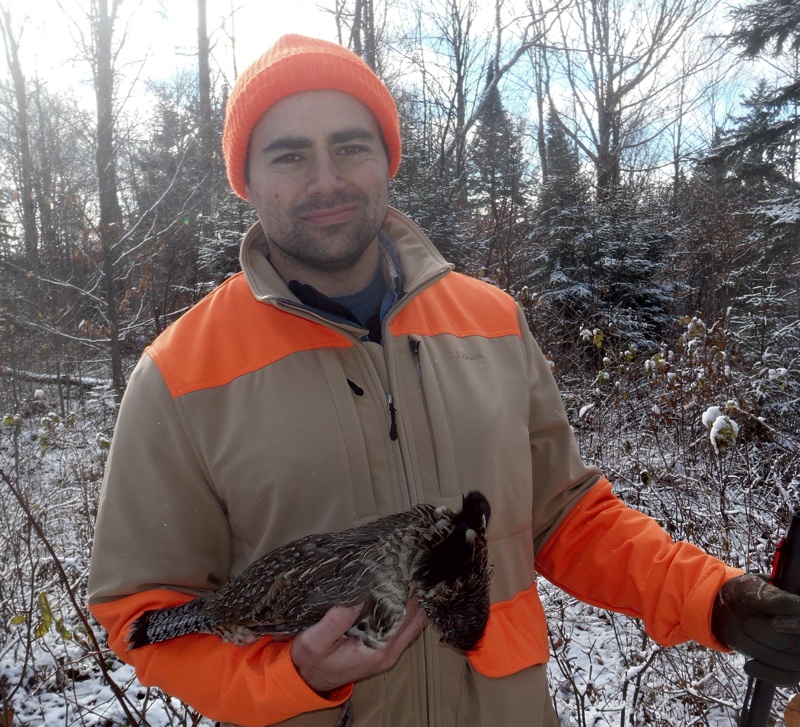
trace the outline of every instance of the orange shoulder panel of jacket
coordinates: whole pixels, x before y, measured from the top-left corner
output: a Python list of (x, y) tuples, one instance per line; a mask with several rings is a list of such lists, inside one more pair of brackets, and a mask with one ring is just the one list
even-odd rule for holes
[(177, 605), (192, 600), (191, 596), (166, 589), (153, 589), (108, 602), (89, 606), (91, 613), (107, 631), (109, 647), (124, 661), (134, 667), (140, 683), (146, 686), (157, 686), (167, 693), (180, 699), (210, 719), (252, 727), (276, 724), (305, 712), (335, 707), (346, 701), (352, 693), (352, 684), (334, 691), (327, 699), (310, 689), (298, 674), (291, 659), (290, 648), (291, 641), (275, 641), (266, 636), (247, 646), (234, 645), (209, 634), (192, 634), (133, 650), (127, 650), (127, 634), (133, 620), (146, 611)]
[(348, 347), (353, 345), (348, 339), (326, 326), (281, 310), (273, 305), (259, 301), (252, 294), (243, 275), (238, 273), (213, 291), (183, 316), (168, 327), (147, 350), (160, 370), (173, 397), (177, 397), (190, 392), (227, 384), (239, 376), (250, 373), (293, 353), (319, 348)]
[(468, 658), (474, 669), (485, 677), (498, 678), (513, 674), (533, 665), (546, 663), (549, 659), (549, 645), (545, 613), (535, 583), (528, 589), (520, 592), (513, 599), (492, 604), (485, 633), (477, 649), (468, 653)]
[(521, 336), (517, 314), (517, 304), (510, 296), (494, 286), (458, 273), (451, 272), (414, 297), (391, 321), (389, 328), (393, 335), (426, 335), (451, 334), (459, 337), (478, 336), (493, 338), (508, 336)]
[(711, 610), (719, 590), (726, 581), (742, 573), (686, 541), (674, 541), (654, 519), (626, 505), (613, 494), (610, 482), (603, 477), (575, 506), (547, 541), (536, 559), (536, 570), (564, 591), (587, 603), (643, 619), (648, 634), (661, 645), (669, 646), (691, 640), (721, 651), (727, 651), (726, 647), (716, 640), (711, 630)]

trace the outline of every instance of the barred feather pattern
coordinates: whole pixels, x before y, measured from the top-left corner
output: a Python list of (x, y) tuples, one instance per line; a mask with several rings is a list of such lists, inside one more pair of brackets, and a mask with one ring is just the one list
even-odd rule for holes
[(128, 636), (130, 650), (191, 633), (214, 633), (226, 641), (242, 645), (266, 635), (286, 639), (319, 621), (332, 606), (363, 604), (361, 614), (348, 633), (373, 649), (381, 647), (401, 625), (407, 600), (416, 595), (442, 641), (464, 651), (476, 648), (485, 630), (490, 605), (488, 556), (486, 534), (491, 507), (483, 494), (474, 490), (464, 497), (461, 511), (426, 504), (338, 533), (311, 534), (281, 547), (258, 559), (220, 589), (179, 606), (147, 611), (133, 623)]

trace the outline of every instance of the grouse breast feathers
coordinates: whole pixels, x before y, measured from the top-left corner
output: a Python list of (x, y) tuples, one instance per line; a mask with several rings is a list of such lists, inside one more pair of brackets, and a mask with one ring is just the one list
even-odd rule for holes
[(257, 560), (219, 590), (179, 606), (148, 611), (134, 621), (129, 634), (129, 649), (196, 632), (216, 634), (225, 640), (244, 645), (264, 635), (287, 638), (319, 621), (332, 606), (364, 603), (360, 616), (347, 634), (361, 639), (369, 648), (380, 648), (401, 624), (407, 600), (415, 595), (444, 642), (463, 650), (475, 649), (482, 637), (489, 614), (489, 575), (486, 530), (490, 514), (490, 505), (482, 493), (474, 491), (464, 496), (461, 511), (426, 504), (338, 533), (311, 534), (280, 547)]

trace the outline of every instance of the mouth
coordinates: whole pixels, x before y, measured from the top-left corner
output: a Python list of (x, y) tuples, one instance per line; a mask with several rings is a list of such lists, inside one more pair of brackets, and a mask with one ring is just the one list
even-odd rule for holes
[(303, 221), (313, 226), (321, 227), (343, 223), (349, 221), (355, 214), (357, 207), (356, 205), (343, 205), (332, 208), (320, 210), (315, 210), (302, 215)]

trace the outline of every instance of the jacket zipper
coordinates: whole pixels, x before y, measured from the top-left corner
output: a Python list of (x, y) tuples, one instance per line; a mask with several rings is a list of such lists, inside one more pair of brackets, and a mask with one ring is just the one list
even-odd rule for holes
[[(390, 416), (389, 436), (392, 441), (396, 441), (398, 437), (396, 416), (397, 412), (392, 393), (386, 394), (387, 410)], [(365, 394), (364, 389), (348, 378), (347, 383), (354, 394), (359, 397)]]
[(437, 451), (430, 414), (428, 401), (426, 395), (421, 368), (420, 348), (421, 342), (419, 339), (409, 338), (409, 347), (414, 365), (414, 368), (421, 397), (428, 433), (428, 438), (431, 447), (437, 483), (441, 492), (439, 467)]
[[(426, 629), (420, 639), (425, 672), (424, 683), (426, 687), (426, 696), (425, 711), (427, 720), (426, 727), (437, 727), (438, 722), (436, 705), (437, 701), (439, 671), (436, 662), (436, 645), (433, 641), (431, 629)], [(431, 447), (437, 485), (441, 493), (441, 487), (437, 451), (425, 388), (422, 374), (420, 353), (421, 339), (409, 338), (409, 347), (417, 380), (428, 433), (428, 439)]]
[(398, 437), (396, 415), (397, 411), (394, 402), (393, 396), (391, 393), (387, 393), (386, 397), (387, 403), (387, 410), (390, 416), (390, 423), (389, 436), (392, 441), (396, 441)]

